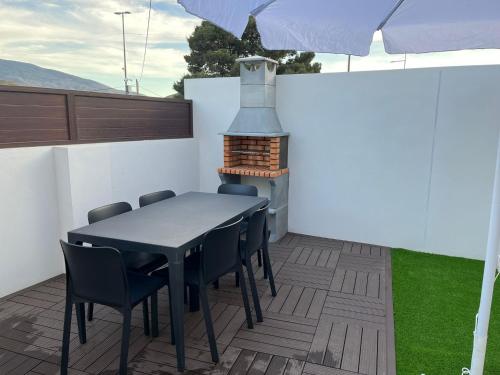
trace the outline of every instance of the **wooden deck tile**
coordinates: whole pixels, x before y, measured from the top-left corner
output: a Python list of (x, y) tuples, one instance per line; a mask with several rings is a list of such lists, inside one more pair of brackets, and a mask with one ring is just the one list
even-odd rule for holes
[[(228, 275), (220, 279), (220, 289), (209, 289), (209, 300), (221, 362), (212, 364), (202, 313), (185, 313), (186, 366), (189, 374), (232, 375), (244, 374), (257, 375), (395, 375), (394, 339), (393, 335), (390, 251), (384, 247), (288, 233), (278, 242), (270, 245), (271, 259), (276, 282), (277, 296), (272, 298), (268, 280), (263, 280), (263, 269), (258, 267), (256, 257), (252, 258), (264, 319), (263, 323), (254, 323), (254, 329), (247, 329), (240, 289), (235, 287), (234, 275)], [(0, 300), (0, 374), (41, 375), (55, 375), (59, 373), (60, 349), (64, 316), (65, 276), (61, 275)], [(110, 308), (96, 305), (93, 322), (87, 322), (87, 343), (80, 346), (74, 313), (70, 341), (70, 375), (116, 374), (118, 368), (122, 316)], [(134, 309), (129, 353), (129, 374), (177, 374), (175, 346), (170, 344), (170, 325), (168, 313), (168, 287), (159, 292), (160, 337), (154, 339), (143, 335), (141, 308)]]

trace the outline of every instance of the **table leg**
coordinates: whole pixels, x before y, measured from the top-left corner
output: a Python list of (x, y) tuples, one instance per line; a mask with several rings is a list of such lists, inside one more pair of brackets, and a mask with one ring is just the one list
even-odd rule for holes
[(171, 261), (169, 258), (168, 268), (169, 266), (169, 292), (171, 296), (172, 312), (172, 321), (174, 332), (177, 357), (177, 367), (179, 371), (183, 371), (185, 367), (184, 329), (184, 257), (183, 255)]

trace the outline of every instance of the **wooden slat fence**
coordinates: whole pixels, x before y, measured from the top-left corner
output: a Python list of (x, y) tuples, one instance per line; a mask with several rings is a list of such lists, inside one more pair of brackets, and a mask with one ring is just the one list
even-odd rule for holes
[(30, 146), (142, 140), (152, 139), (189, 138), (193, 137), (192, 118), (192, 104), (190, 100), (156, 98), (128, 95), (121, 95), (28, 87), (0, 86), (0, 148)]

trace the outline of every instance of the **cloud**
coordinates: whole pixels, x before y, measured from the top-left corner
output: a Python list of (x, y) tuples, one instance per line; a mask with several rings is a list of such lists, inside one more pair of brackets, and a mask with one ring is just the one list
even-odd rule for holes
[[(135, 78), (140, 75), (143, 56), (149, 0), (92, 0), (24, 1), (0, 0), (0, 58), (24, 61), (88, 78), (100, 80), (114, 87), (121, 87), (123, 76), (122, 70), (123, 60), (121, 18), (113, 13), (122, 10), (132, 11), (126, 18), (127, 62), (129, 77)], [(171, 84), (186, 72), (186, 64), (183, 57), (188, 51), (186, 39), (201, 21), (186, 14), (174, 0), (155, 0), (151, 16), (149, 47), (143, 76), (163, 95), (171, 93)]]

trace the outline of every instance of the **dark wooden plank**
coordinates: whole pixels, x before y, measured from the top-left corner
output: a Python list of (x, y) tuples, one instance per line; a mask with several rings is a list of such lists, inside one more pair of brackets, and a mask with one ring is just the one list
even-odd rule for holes
[(314, 247), (311, 251), (311, 253), (306, 263), (307, 265), (311, 265), (313, 266), (317, 265), (318, 260), (321, 253), (321, 250), (319, 249), (314, 249)]
[(330, 290), (339, 292), (342, 290), (342, 286), (345, 278), (346, 270), (344, 269), (339, 269), (337, 268), (335, 272), (332, 280), (330, 286)]
[(354, 290), (354, 294), (366, 296), (367, 285), (368, 275), (366, 272), (357, 272), (355, 286)]
[(257, 353), (252, 364), (247, 373), (247, 375), (264, 375), (273, 357), (272, 355), (264, 353)]
[(311, 288), (304, 288), (304, 289), (296, 306), (294, 311), (294, 315), (305, 317), (307, 314), (311, 305), (313, 298), (315, 294), (315, 289)]
[(16, 354), (11, 359), (0, 366), (0, 374), (19, 375), (23, 375), (31, 370), (40, 363), (40, 360)]
[(283, 357), (299, 359), (300, 360), (305, 360), (307, 356), (308, 351), (274, 345), (266, 343), (258, 342), (250, 340), (235, 338), (231, 343), (231, 345), (242, 349), (246, 349), (254, 351), (257, 351)]
[(298, 303), (304, 289), (303, 287), (297, 286), (293, 286), (286, 300), (281, 309), (281, 313), (286, 314), (293, 314), (296, 307)]
[(370, 297), (379, 297), (380, 283), (380, 274), (378, 273), (369, 273), (368, 277), (367, 286), (367, 291), (366, 295)]
[(283, 285), (280, 289), (279, 294), (277, 295), (269, 306), (267, 310), (273, 312), (279, 312), (281, 309), (293, 286), (289, 285)]
[[(311, 333), (301, 332), (284, 328), (279, 328), (267, 325), (258, 324), (252, 329), (248, 331), (254, 333), (259, 333), (265, 335), (270, 335), (289, 339), (294, 340), (305, 341), (303, 342), (311, 343), (313, 339), (314, 335)], [(246, 331), (249, 330), (245, 327), (242, 329)]]
[(252, 364), (257, 353), (252, 351), (246, 350), (242, 350), (238, 357), (238, 358), (232, 367), (230, 372), (228, 373), (231, 375), (245, 375)]
[(320, 254), (317, 260), (316, 265), (320, 267), (325, 267), (332, 253), (333, 252), (328, 249), (323, 249), (318, 251), (320, 251)]
[(359, 358), (361, 346), (361, 339), (362, 331), (361, 327), (357, 326), (349, 325), (347, 328), (343, 356), (341, 364), (341, 368), (345, 370), (354, 372), (358, 372), (359, 366)]
[(377, 375), (377, 359), (378, 333), (376, 329), (370, 328), (363, 328), (362, 337), (360, 358), (359, 365), (359, 372), (363, 374), (373, 375)]
[(340, 252), (338, 251), (332, 250), (330, 256), (326, 265), (327, 268), (334, 268), (337, 266), (340, 255)]
[(333, 325), (331, 333), (327, 346), (327, 348), (324, 360), (324, 365), (331, 367), (340, 368), (345, 341), (347, 329), (347, 323), (333, 323), (332, 321)]
[(325, 356), (327, 346), (332, 328), (332, 324), (331, 320), (323, 316), (319, 321), (318, 326), (306, 361), (313, 363), (322, 364)]
[(234, 337), (244, 322), (246, 322), (246, 318), (245, 313), (243, 308), (239, 307), (238, 306), (238, 310), (224, 328), (217, 338), (218, 342), (225, 343), (227, 346)]
[(276, 356), (272, 358), (271, 362), (268, 367), (266, 374), (271, 375), (279, 375), (283, 374), (286, 368), (287, 362), (287, 358)]
[(307, 314), (307, 318), (314, 319), (319, 319), (327, 295), (327, 291), (323, 290), (316, 290), (316, 292), (312, 301), (311, 305)]
[(303, 373), (303, 374), (310, 375), (356, 375), (356, 374), (352, 372), (320, 365), (306, 362), (304, 366)]
[(242, 330), (237, 333), (236, 337), (240, 339), (249, 340), (259, 343), (263, 343), (268, 344), (279, 346), (286, 348), (295, 349), (303, 351), (308, 351), (311, 345), (310, 342), (299, 340), (295, 340), (288, 337), (282, 337), (271, 335), (267, 333), (263, 333), (257, 332), (253, 330)]
[(302, 372), (305, 362), (294, 359), (288, 359), (288, 361), (286, 367), (284, 371), (284, 375), (298, 375), (302, 374)]
[(344, 281), (341, 289), (342, 293), (346, 293), (353, 294), (354, 292), (355, 283), (356, 279), (356, 272), (351, 270), (347, 270), (346, 272)]

